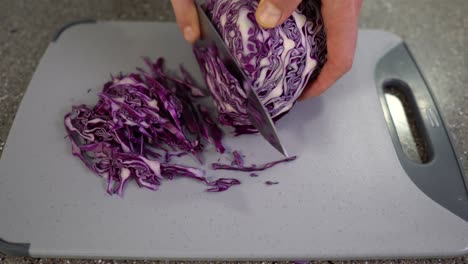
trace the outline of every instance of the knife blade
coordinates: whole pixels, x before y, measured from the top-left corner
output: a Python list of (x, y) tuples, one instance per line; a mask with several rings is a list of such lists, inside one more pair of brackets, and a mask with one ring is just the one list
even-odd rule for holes
[(215, 27), (212, 23), (199, 3), (197, 1), (196, 5), (198, 13), (200, 25), (201, 37), (195, 44), (195, 46), (204, 47), (215, 45), (220, 59), (228, 70), (239, 82), (242, 85), (247, 96), (247, 113), (252, 124), (269, 143), (277, 150), (285, 156), (288, 157), (287, 151), (281, 142), (272, 119), (267, 110), (261, 102), (258, 96), (253, 89), (250, 81), (246, 76), (237, 61), (231, 53)]

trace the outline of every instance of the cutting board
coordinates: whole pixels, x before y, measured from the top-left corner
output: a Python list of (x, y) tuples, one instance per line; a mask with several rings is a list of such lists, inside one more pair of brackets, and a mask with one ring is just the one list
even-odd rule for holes
[[(428, 89), (402, 40), (389, 32), (360, 30), (355, 65), (350, 72), (322, 96), (297, 104), (291, 112), (278, 122), (278, 132), (289, 152), (300, 157), (292, 163), (279, 165), (253, 178), (244, 173), (207, 171), (210, 177), (236, 177), (243, 183), (223, 193), (206, 193), (206, 186), (189, 179), (164, 180), (159, 191), (153, 192), (130, 184), (122, 197), (107, 195), (104, 181), (87, 170), (79, 160), (71, 155), (71, 147), (63, 128), (63, 116), (74, 104), (94, 104), (102, 84), (108, 80), (111, 73), (128, 72), (144, 64), (140, 56), (165, 57), (169, 69), (176, 69), (181, 62), (195, 77), (198, 83), (202, 84), (200, 73), (189, 46), (183, 40), (175, 24), (142, 22), (89, 22), (64, 28), (50, 44), (33, 77), (18, 111), (0, 162), (0, 251), (13, 255), (30, 255), (36, 257), (81, 257), (118, 258), (276, 260), (452, 256), (468, 253), (468, 201), (463, 175), (441, 119)], [(414, 164), (404, 155), (383, 96), (382, 88), (390, 79), (405, 82), (414, 97), (433, 150), (431, 161), (426, 164)], [(237, 137), (226, 136), (225, 144), (229, 150), (239, 149), (246, 157), (247, 162), (261, 163), (281, 158), (259, 135)], [(220, 157), (210, 148), (205, 156), (208, 165)], [(267, 180), (280, 182), (270, 187), (265, 184)], [(221, 156), (221, 162), (229, 162), (229, 156)], [(192, 164), (189, 157), (180, 163)]]

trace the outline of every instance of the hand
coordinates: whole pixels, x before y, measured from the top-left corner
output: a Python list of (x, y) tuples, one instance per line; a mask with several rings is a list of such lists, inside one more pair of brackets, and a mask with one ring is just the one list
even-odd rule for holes
[[(288, 1), (280, 0), (261, 0), (256, 13), (257, 20), (262, 27), (267, 28), (273, 28), (285, 21), (293, 12), (302, 0), (286, 0)], [(194, 0), (170, 0), (173, 7), (177, 22), (186, 40), (190, 43), (194, 43), (200, 36), (199, 22)]]
[[(353, 63), (357, 37), (359, 16), (362, 3), (362, 0), (322, 0), (322, 14), (327, 35), (327, 42), (328, 58), (317, 79), (306, 87), (299, 100), (303, 100), (320, 95), (351, 69)], [(264, 28), (273, 28), (284, 22), (297, 8), (302, 0), (261, 0), (256, 12), (256, 17), (258, 24)], [(197, 12), (193, 0), (171, 0), (178, 24), (182, 31), (186, 40), (191, 43), (195, 42), (200, 36), (199, 26)]]
[(183, 34), (183, 35), (187, 42), (192, 43), (199, 39), (200, 35), (200, 31), (197, 11), (195, 5), (194, 0), (170, 0), (173, 7), (177, 22)]
[(322, 12), (327, 38), (327, 48), (328, 54), (327, 61), (321, 71), (317, 79), (305, 88), (299, 100), (303, 100), (317, 96), (324, 92), (346, 73), (350, 70), (353, 64), (357, 40), (359, 16), (362, 4), (362, 0), (322, 0)]

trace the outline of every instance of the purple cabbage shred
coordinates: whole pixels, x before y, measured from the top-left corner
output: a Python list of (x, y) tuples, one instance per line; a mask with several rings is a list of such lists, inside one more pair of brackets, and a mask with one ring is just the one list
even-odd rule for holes
[(228, 189), (232, 186), (241, 184), (240, 180), (234, 179), (221, 178), (217, 180), (208, 184), (209, 185), (214, 186), (206, 191), (211, 192), (222, 192)]
[(210, 138), (213, 143), (215, 146), (217, 151), (221, 154), (225, 152), (225, 149), (222, 143), (223, 132), (210, 116), (210, 111), (205, 107), (201, 105), (198, 105), (198, 108), (199, 112), (202, 116), (204, 122), (207, 126), (204, 131), (204, 133), (205, 137), (208, 133), (209, 130), (209, 132)]
[[(76, 156), (92, 171), (106, 180), (108, 193), (122, 195), (126, 184), (132, 179), (141, 187), (157, 191), (163, 179), (173, 179), (177, 177), (186, 177), (201, 181), (210, 186), (209, 192), (224, 191), (234, 185), (241, 184), (237, 179), (220, 179), (209, 183), (203, 170), (169, 163), (173, 157), (180, 157), (191, 154), (201, 161), (200, 155), (203, 150), (202, 138), (207, 138), (200, 117), (204, 120), (218, 151), (225, 152), (221, 142), (222, 132), (209, 115), (208, 111), (201, 107), (199, 112), (192, 104), (192, 96), (204, 96), (202, 91), (194, 86), (193, 81), (186, 71), (182, 69), (184, 80), (179, 80), (164, 73), (162, 58), (153, 63), (148, 59), (144, 59), (152, 71), (148, 72), (141, 69), (136, 73), (115, 76), (104, 85), (97, 104), (91, 107), (84, 105), (74, 106), (71, 112), (65, 115), (64, 120), (65, 129), (72, 145), (72, 154)], [(159, 154), (160, 150), (165, 151), (165, 155)]]
[(237, 151), (235, 151), (231, 154), (233, 154), (233, 160), (231, 164), (233, 166), (239, 167), (243, 167), (244, 165), (244, 161), (243, 156)]
[(248, 172), (263, 171), (272, 167), (280, 163), (282, 163), (289, 162), (294, 160), (298, 157), (296, 156), (292, 156), (294, 157), (291, 157), (280, 160), (275, 161), (261, 165), (258, 165), (254, 164), (250, 166), (235, 166), (217, 163), (212, 163), (212, 169), (217, 170), (224, 170), (239, 171)]

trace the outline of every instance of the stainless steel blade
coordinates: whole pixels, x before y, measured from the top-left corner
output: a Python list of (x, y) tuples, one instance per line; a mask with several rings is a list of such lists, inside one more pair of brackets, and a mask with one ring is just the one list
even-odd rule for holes
[(195, 43), (196, 46), (203, 47), (207, 47), (213, 45), (217, 48), (218, 55), (225, 66), (229, 71), (239, 82), (243, 87), (247, 96), (247, 112), (251, 121), (253, 126), (258, 129), (260, 133), (271, 145), (285, 156), (288, 157), (287, 153), (279, 138), (277, 131), (271, 118), (268, 112), (252, 88), (251, 83), (242, 70), (236, 59), (231, 53), (215, 27), (211, 22), (202, 8), (199, 3), (196, 3), (200, 22), (201, 39)]

